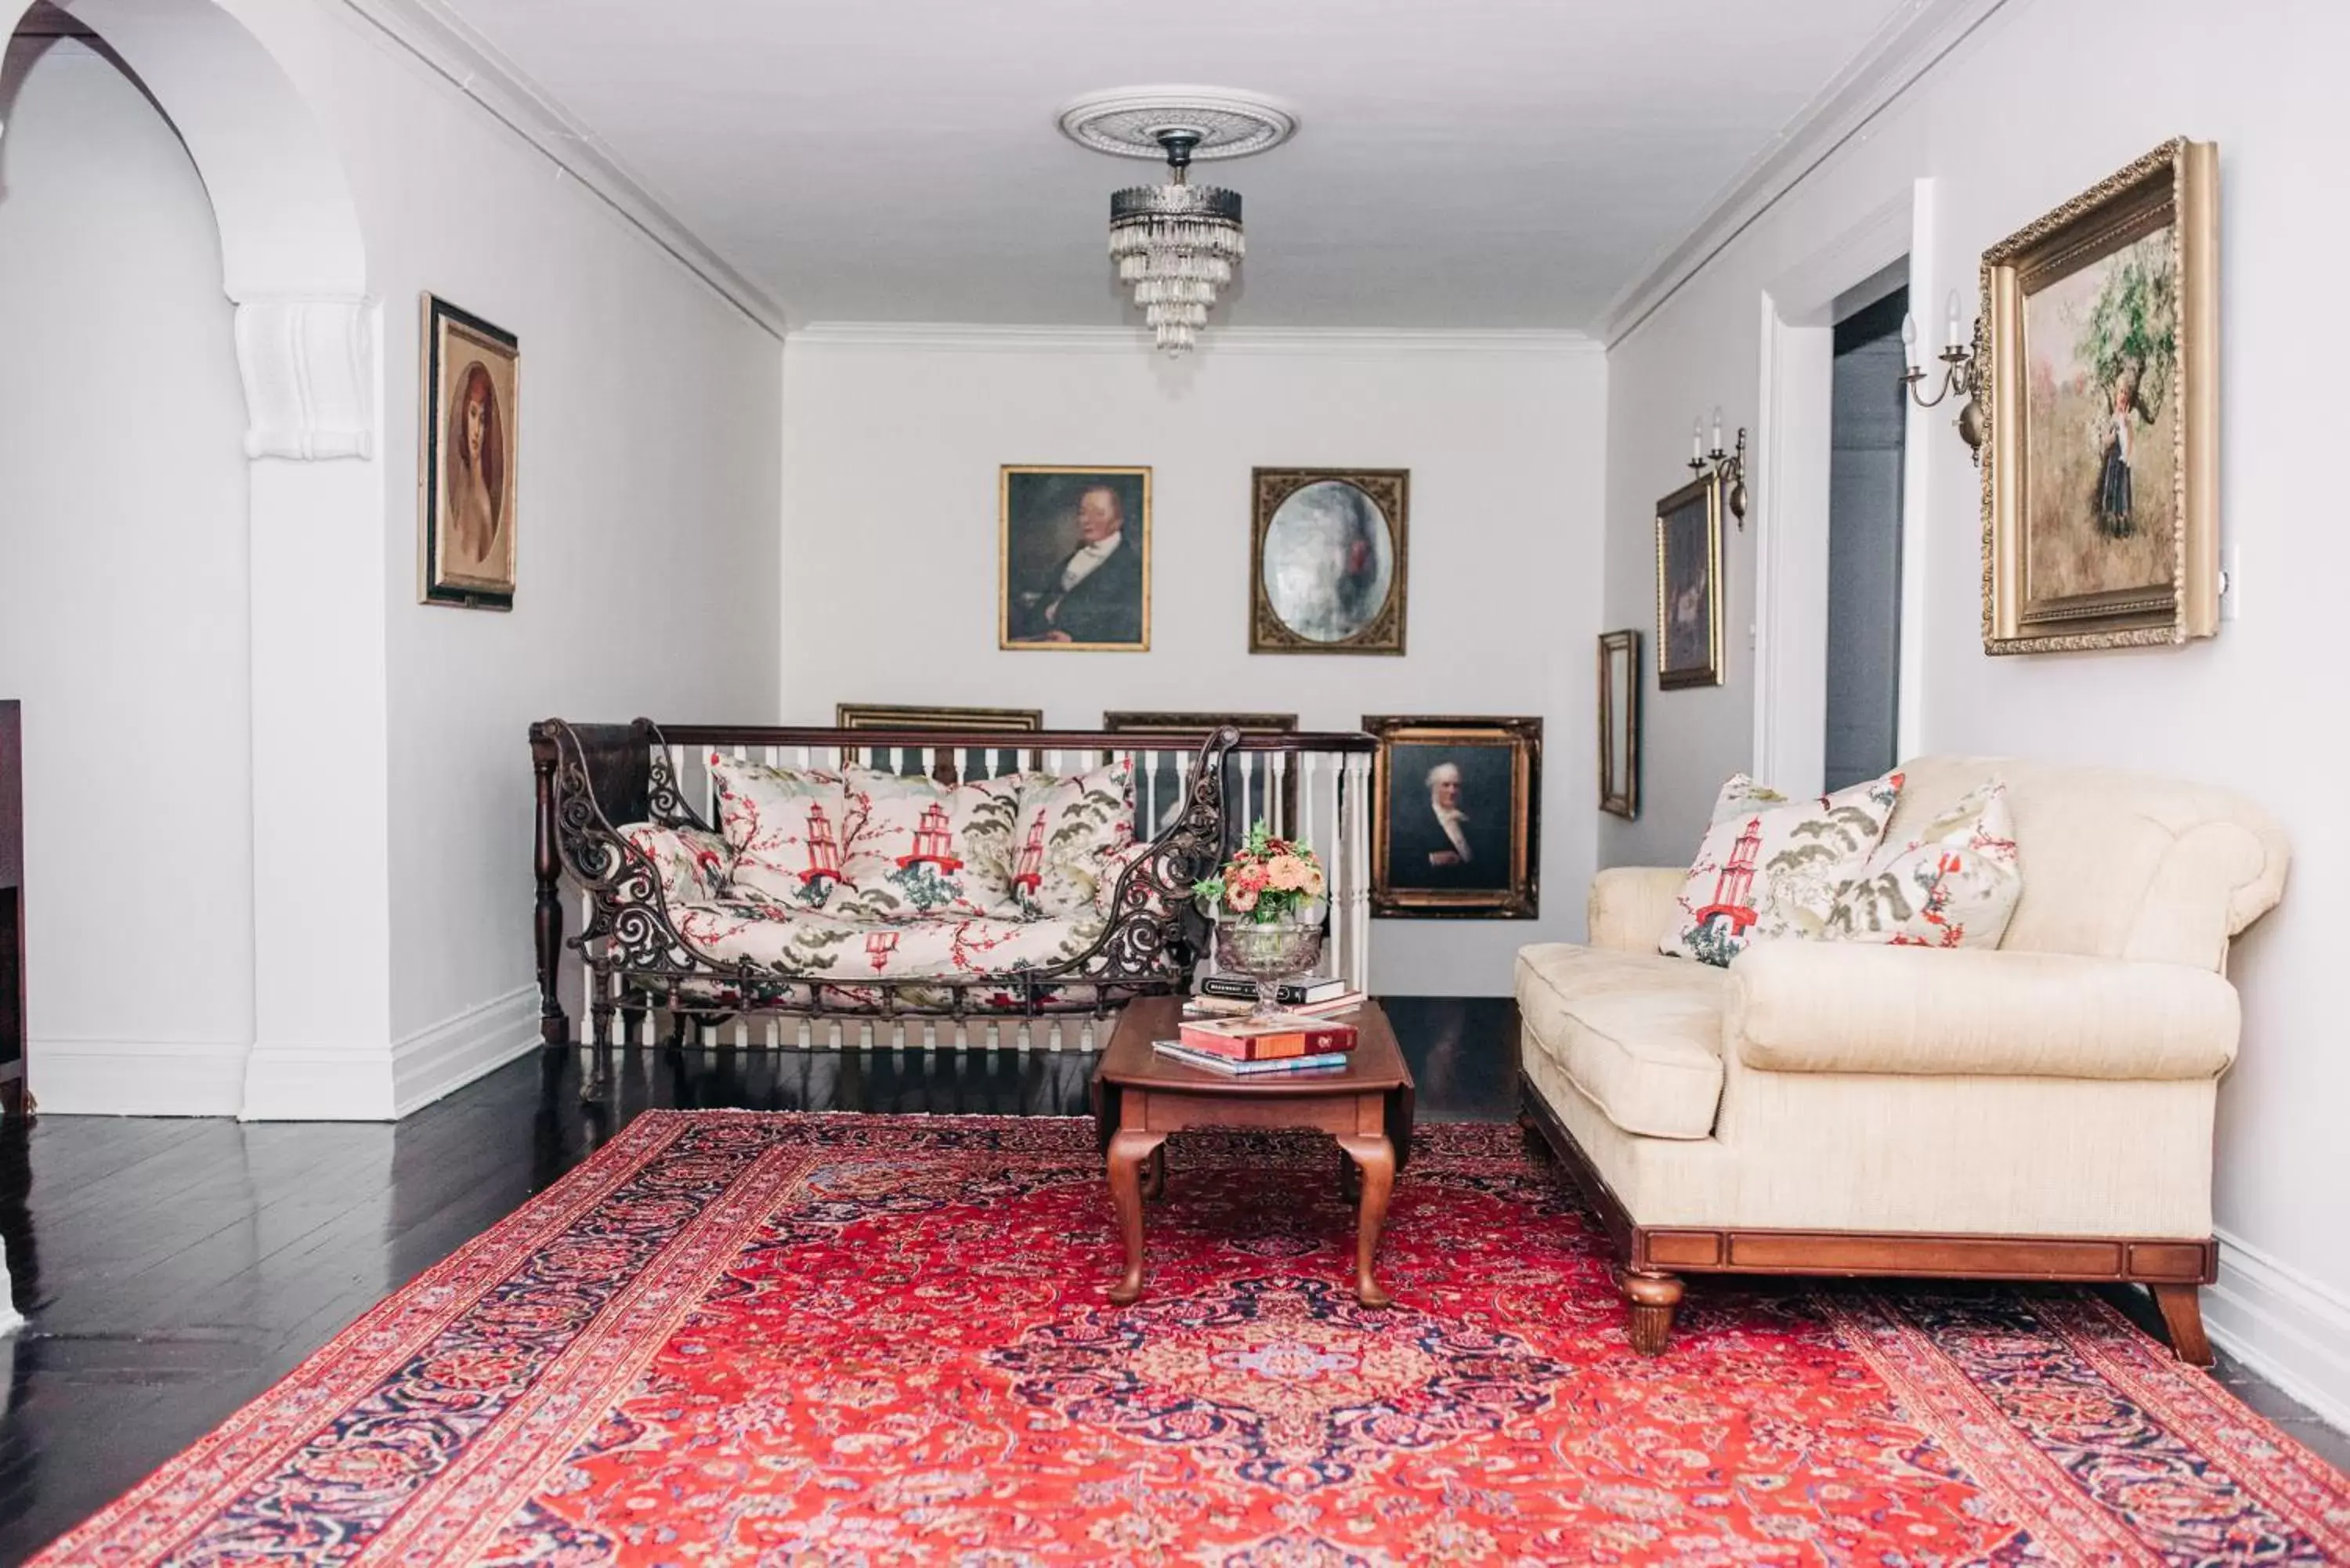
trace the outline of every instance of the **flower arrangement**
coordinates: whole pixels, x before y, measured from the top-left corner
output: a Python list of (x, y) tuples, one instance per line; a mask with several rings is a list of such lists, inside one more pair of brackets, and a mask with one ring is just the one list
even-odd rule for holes
[(1316, 855), (1305, 845), (1274, 836), (1262, 819), (1250, 827), (1234, 855), (1216, 875), (1197, 882), (1192, 891), (1203, 909), (1213, 918), (1261, 924), (1304, 918), (1306, 907), (1321, 899), (1326, 889), (1326, 875)]

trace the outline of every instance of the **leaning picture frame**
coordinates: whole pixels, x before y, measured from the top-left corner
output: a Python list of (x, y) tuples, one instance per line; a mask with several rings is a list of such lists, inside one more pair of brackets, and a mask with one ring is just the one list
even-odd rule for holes
[(1991, 248), (1981, 262), (1987, 437), (1981, 458), (1984, 650), (1995, 655), (2179, 644), (2220, 630), (2218, 158), (2216, 144), (2179, 139), (2166, 143)]
[(1360, 726), (1378, 741), (1372, 769), (1372, 915), (1410, 918), (1535, 919), (1539, 911), (1542, 720), (1538, 717), (1371, 715)]
[(1662, 691), (1722, 684), (1725, 676), (1722, 653), (1721, 515), (1722, 488), (1719, 476), (1709, 472), (1671, 493), (1657, 504), (1655, 522), (1657, 597), (1657, 669)]
[[(1043, 730), (1042, 710), (850, 703), (836, 702), (835, 728), (846, 731), (1015, 734)], [(970, 747), (962, 773), (972, 778), (1041, 766), (1041, 755), (1032, 748), (1024, 754), (1007, 748), (985, 753)], [(891, 772), (920, 772), (917, 748), (877, 748), (873, 763)], [(857, 765), (864, 760), (862, 752), (843, 749), (841, 761)], [(974, 770), (969, 763), (985, 763)]]

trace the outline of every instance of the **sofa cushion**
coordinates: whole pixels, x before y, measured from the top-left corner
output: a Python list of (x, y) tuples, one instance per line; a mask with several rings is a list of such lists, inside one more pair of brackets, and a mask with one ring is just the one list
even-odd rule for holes
[(1021, 775), (1020, 829), (1014, 848), (1013, 898), (1021, 910), (1032, 915), (1060, 916), (1092, 908), (1105, 874), (1114, 878), (1118, 868), (1110, 862), (1134, 842), (1131, 754), (1081, 775), (1067, 778), (1040, 773)]
[(1717, 800), (1712, 823), (1694, 858), (1679, 896), (1680, 917), (1658, 943), (1663, 953), (1726, 967), (1751, 941), (1800, 934), (1804, 909), (1818, 909), (1837, 884), (1859, 873), (1880, 844), (1902, 789), (1902, 775), (1896, 772), (1818, 798), (1795, 803), (1741, 774), (1728, 781)]
[(735, 758), (713, 748), (705, 758), (716, 792), (721, 831), (733, 856), (728, 879), (735, 887), (764, 897), (811, 908), (824, 908), (840, 884), (840, 826), (847, 796), (841, 774), (828, 771), (778, 767)]
[(2022, 867), (2003, 784), (1994, 779), (1898, 842), (1891, 835), (1859, 876), (1836, 885), (1814, 922), (1806, 916), (1804, 934), (1856, 942), (1946, 948), (1996, 948), (2023, 891)]
[(908, 776), (855, 766), (844, 770), (839, 889), (822, 906), (829, 912), (854, 919), (921, 919), (935, 914), (1015, 918), (1022, 912), (1012, 896), (1012, 846), (1024, 787), (1016, 777), (980, 780), (948, 788), (922, 776)]
[(1731, 992), (1729, 973), (1712, 966), (1684, 963), (1652, 953), (1626, 953), (1559, 943), (1522, 948), (1517, 959), (1516, 992), (1528, 1044), (1543, 1053), (1617, 1127), (1629, 1133), (1666, 1138), (1701, 1139), (1711, 1136), (1723, 1083), (1722, 1024)]
[(671, 913), (679, 935), (695, 950), (717, 963), (745, 963), (786, 977), (864, 981), (928, 977), (976, 978), (1047, 967), (1079, 955), (1097, 939), (1107, 921), (1090, 909), (1067, 917), (1012, 920), (963, 915), (885, 921), (859, 920), (759, 897), (689, 905)]
[(677, 827), (648, 821), (624, 826), (616, 832), (651, 862), (664, 908), (674, 909), (684, 905), (712, 900), (725, 896), (729, 868), (733, 857), (723, 836), (697, 829)]

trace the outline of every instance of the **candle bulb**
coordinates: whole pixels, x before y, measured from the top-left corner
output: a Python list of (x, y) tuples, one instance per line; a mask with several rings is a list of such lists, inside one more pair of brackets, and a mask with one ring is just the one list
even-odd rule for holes
[(1712, 431), (1711, 452), (1718, 454), (1723, 452), (1722, 410), (1718, 405), (1712, 412)]
[(1701, 463), (1703, 459), (1702, 426), (1700, 421), (1693, 421), (1692, 430), (1692, 462)]
[(1947, 311), (1948, 330), (1947, 344), (1950, 348), (1955, 350), (1962, 346), (1960, 324), (1960, 304), (1959, 291), (1951, 290), (1948, 297)]
[(1903, 348), (1905, 369), (1914, 370), (1917, 367), (1916, 347), (1918, 335), (1917, 325), (1913, 315), (1906, 312), (1902, 319), (1900, 333)]

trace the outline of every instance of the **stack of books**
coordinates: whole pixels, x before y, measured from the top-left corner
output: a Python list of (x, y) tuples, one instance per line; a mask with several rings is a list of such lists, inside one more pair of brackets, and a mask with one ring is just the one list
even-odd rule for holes
[[(1351, 1012), (1365, 1001), (1365, 994), (1341, 977), (1311, 977), (1281, 984), (1276, 990), (1276, 1002), (1291, 1013), (1320, 1016)], [(1211, 975), (1201, 978), (1197, 994), (1187, 1002), (1185, 1012), (1193, 1016), (1238, 1015), (1253, 1010), (1256, 998), (1256, 982), (1243, 976)]]
[(1315, 1015), (1290, 1012), (1263, 1019), (1186, 1020), (1180, 1026), (1180, 1039), (1154, 1041), (1155, 1051), (1182, 1064), (1230, 1075), (1249, 1075), (1342, 1067), (1357, 1042), (1354, 1026)]

